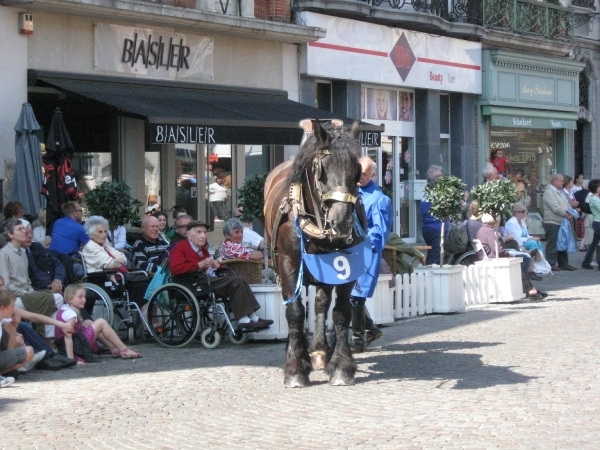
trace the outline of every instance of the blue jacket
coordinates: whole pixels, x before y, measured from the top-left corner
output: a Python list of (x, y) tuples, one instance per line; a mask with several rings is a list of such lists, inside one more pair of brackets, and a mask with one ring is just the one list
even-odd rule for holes
[(367, 185), (359, 189), (365, 209), (367, 219), (368, 229), (367, 235), (371, 243), (373, 252), (373, 257), (366, 273), (358, 279), (356, 284), (352, 292), (354, 296), (367, 298), (372, 296), (374, 292), (379, 274), (383, 249), (391, 231), (392, 221), (392, 206), (390, 200), (372, 180)]
[(560, 227), (557, 239), (557, 246), (556, 244), (557, 251), (566, 251), (569, 253), (576, 252), (576, 246), (574, 236), (571, 227), (570, 221), (565, 217), (562, 221)]

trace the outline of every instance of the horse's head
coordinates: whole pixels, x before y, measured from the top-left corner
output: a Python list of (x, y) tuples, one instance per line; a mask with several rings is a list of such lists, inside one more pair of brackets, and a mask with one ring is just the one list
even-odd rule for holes
[(294, 170), (301, 176), (304, 206), (311, 223), (317, 227), (322, 237), (326, 237), (331, 241), (340, 241), (351, 242), (354, 222), (353, 211), (357, 204), (358, 190), (357, 184), (361, 174), (361, 167), (358, 159), (360, 155), (360, 145), (358, 141), (359, 121), (355, 121), (350, 130), (345, 128), (342, 121), (332, 120), (330, 124), (322, 125), (316, 120), (305, 120), (300, 123), (305, 132)]

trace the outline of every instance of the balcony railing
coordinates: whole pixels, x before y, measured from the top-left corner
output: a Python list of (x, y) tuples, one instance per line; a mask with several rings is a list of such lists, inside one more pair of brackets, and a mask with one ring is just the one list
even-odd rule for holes
[[(366, 3), (370, 3), (375, 7), (389, 8), (394, 9), (405, 10), (412, 7), (415, 11), (435, 15), (449, 22), (465, 22), (491, 28), (559, 40), (572, 41), (574, 31), (574, 12), (562, 7), (532, 0), (365, 0), (358, 0)], [(592, 0), (577, 0), (583, 2)]]
[(573, 39), (574, 27), (574, 12), (561, 7), (529, 0), (484, 0), (484, 26), (502, 30), (545, 37), (553, 39), (569, 41)]

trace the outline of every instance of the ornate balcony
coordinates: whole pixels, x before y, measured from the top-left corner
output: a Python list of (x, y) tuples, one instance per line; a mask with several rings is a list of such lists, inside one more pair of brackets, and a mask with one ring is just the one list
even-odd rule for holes
[[(357, 16), (368, 17), (372, 21), (424, 31), (431, 31), (431, 27), (436, 27), (451, 35), (463, 33), (478, 33), (475, 28), (453, 27), (453, 23), (477, 25), (490, 29), (512, 32), (524, 35), (562, 41), (569, 43), (573, 41), (575, 10), (544, 2), (532, 0), (347, 0), (298, 0), (297, 4), (300, 9), (348, 17)], [(593, 6), (593, 0), (571, 0), (579, 3)], [(431, 16), (436, 16), (436, 20), (432, 20)]]
[(527, 0), (484, 0), (484, 26), (491, 28), (559, 40), (568, 41), (573, 40), (574, 26), (574, 12), (559, 6)]

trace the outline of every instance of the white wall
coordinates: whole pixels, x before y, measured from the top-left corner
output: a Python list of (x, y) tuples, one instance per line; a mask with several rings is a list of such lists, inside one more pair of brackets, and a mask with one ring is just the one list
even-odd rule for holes
[[(27, 36), (19, 34), (18, 25), (18, 11), (10, 8), (0, 6), (0, 132), (0, 178), (5, 179), (5, 160), (15, 161), (15, 150), (14, 146), (15, 138), (14, 127), (18, 119), (22, 106), (27, 100)], [(5, 200), (9, 194), (5, 191)]]

